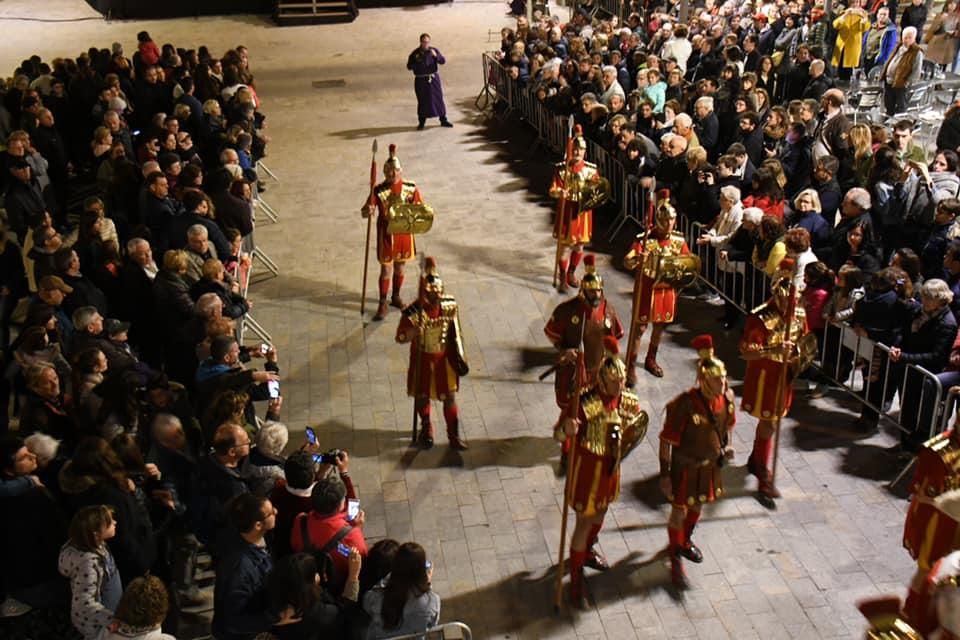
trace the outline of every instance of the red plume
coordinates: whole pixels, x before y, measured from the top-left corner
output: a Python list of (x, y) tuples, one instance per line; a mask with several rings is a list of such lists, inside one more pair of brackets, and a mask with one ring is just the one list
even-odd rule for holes
[(691, 346), (698, 351), (706, 349), (714, 349), (713, 337), (709, 334), (702, 334), (695, 337), (691, 342)]
[(610, 335), (606, 335), (603, 339), (603, 345), (604, 351), (614, 354), (619, 354), (620, 350), (619, 342), (614, 336)]
[(397, 148), (396, 144), (390, 144), (388, 148), (388, 156), (391, 157), (395, 157)]
[(582, 126), (579, 124), (574, 125), (573, 134), (576, 137), (582, 136), (583, 132)]
[(583, 260), (585, 267), (595, 268), (596, 259), (594, 254), (590, 254), (588, 253)]
[(792, 271), (796, 268), (796, 263), (794, 259), (788, 257), (782, 259), (777, 268), (782, 271)]

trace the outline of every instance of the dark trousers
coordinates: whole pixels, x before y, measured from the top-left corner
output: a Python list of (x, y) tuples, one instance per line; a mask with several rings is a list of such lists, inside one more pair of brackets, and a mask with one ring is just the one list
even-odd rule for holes
[(896, 114), (905, 112), (907, 107), (907, 92), (906, 88), (894, 88), (884, 80), (884, 103), (887, 116), (892, 116)]

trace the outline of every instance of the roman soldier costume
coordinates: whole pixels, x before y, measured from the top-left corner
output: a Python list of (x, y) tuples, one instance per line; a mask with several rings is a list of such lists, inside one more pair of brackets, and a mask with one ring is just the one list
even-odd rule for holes
[[(624, 329), (612, 304), (607, 301), (603, 294), (603, 281), (596, 269), (595, 258), (592, 254), (585, 258), (585, 275), (579, 284), (580, 288), (578, 296), (562, 303), (555, 308), (543, 331), (553, 345), (562, 352), (583, 349), (584, 370), (580, 372), (579, 380), (586, 385), (592, 384), (604, 355), (603, 342), (607, 335), (619, 340), (624, 334)], [(568, 404), (572, 393), (577, 387), (576, 362), (562, 356), (556, 370), (555, 387), (557, 405), (563, 410)]]
[(464, 352), (457, 303), (454, 297), (444, 294), (443, 285), (433, 258), (427, 258), (420, 286), (420, 295), (418, 300), (404, 308), (396, 336), (397, 343), (410, 343), (410, 359), (407, 378), (407, 394), (414, 398), (421, 423), (419, 442), (423, 448), (432, 448), (434, 435), (431, 419), (431, 400), (439, 400), (443, 402), (447, 434), (451, 449), (462, 450), (468, 447), (460, 435), (458, 410), (455, 395), (459, 387), (459, 379), (469, 371)]
[(747, 319), (740, 345), (741, 356), (746, 362), (741, 408), (759, 420), (753, 449), (747, 464), (749, 472), (759, 479), (759, 498), (765, 506), (772, 508), (772, 498), (779, 496), (774, 486), (770, 469), (777, 423), (789, 411), (793, 397), (792, 383), (797, 374), (807, 368), (815, 356), (817, 349), (815, 335), (809, 333), (803, 308), (797, 302), (797, 294), (793, 281), (795, 262), (787, 257), (782, 261), (780, 268), (771, 285), (773, 295), (766, 303), (755, 309)]
[(923, 633), (929, 633), (935, 625), (931, 604), (933, 592), (929, 576), (932, 568), (940, 558), (960, 548), (960, 435), (955, 424), (953, 428), (930, 439), (918, 451), (915, 475), (911, 487), (912, 496), (904, 527), (903, 544), (917, 564), (917, 570), (912, 581), (904, 607), (904, 613), (911, 624)]
[(403, 211), (402, 205), (422, 205), (421, 195), (414, 182), (402, 179), (402, 168), (396, 153), (396, 144), (389, 146), (389, 156), (384, 165), (385, 180), (373, 188), (374, 196), (373, 200), (377, 211), (376, 227), (377, 231), (377, 259), (381, 266), (381, 275), (378, 282), (379, 304), (374, 320), (382, 320), (387, 312), (387, 295), (390, 288), (389, 266), (393, 266), (393, 286), (390, 304), (398, 308), (403, 308), (404, 304), (400, 295), (404, 277), (402, 265), (416, 258), (416, 247), (413, 233), (391, 233), (389, 229), (391, 219)]
[(699, 564), (704, 559), (701, 552), (691, 539), (691, 534), (700, 516), (702, 505), (718, 499), (723, 493), (721, 469), (728, 454), (729, 434), (735, 423), (735, 406), (733, 393), (726, 385), (726, 370), (723, 362), (714, 356), (712, 336), (703, 335), (695, 338), (692, 345), (699, 353), (697, 386), (677, 396), (667, 404), (665, 421), (660, 437), (660, 471), (661, 485), (673, 505), (668, 528), (672, 577), (676, 585), (683, 586), (685, 579), (681, 556)]
[(566, 416), (563, 429), (573, 438), (574, 446), (570, 471), (566, 487), (566, 499), (577, 515), (577, 523), (571, 544), (570, 565), (571, 584), (570, 595), (573, 602), (580, 605), (583, 597), (583, 566), (602, 570), (608, 568), (607, 562), (595, 547), (605, 513), (610, 503), (617, 499), (620, 489), (620, 463), (642, 440), (646, 433), (648, 422), (647, 413), (641, 410), (638, 397), (623, 387), (625, 368), (617, 353), (619, 349), (615, 338), (608, 336), (604, 340), (604, 352), (595, 383), (581, 391), (577, 416)]
[[(554, 225), (553, 236), (558, 242), (559, 291), (565, 292), (568, 286), (576, 287), (579, 283), (574, 273), (583, 256), (582, 246), (591, 242), (593, 223), (593, 208), (604, 203), (609, 196), (609, 183), (601, 177), (596, 165), (585, 161), (586, 141), (578, 124), (565, 161), (555, 164), (554, 175), (549, 191), (551, 197), (559, 199)], [(562, 256), (569, 247), (569, 260)]]
[(700, 265), (699, 257), (691, 253), (683, 235), (674, 231), (677, 212), (664, 197), (656, 208), (655, 218), (656, 224), (649, 232), (638, 235), (630, 250), (624, 258), (624, 266), (635, 271), (635, 282), (632, 318), (627, 360), (628, 376), (627, 384), (631, 387), (636, 385), (635, 362), (641, 340), (648, 324), (652, 322), (654, 326), (644, 365), (645, 369), (656, 377), (663, 377), (663, 371), (656, 359), (661, 337), (666, 325), (675, 321), (678, 289), (691, 284), (699, 273)]

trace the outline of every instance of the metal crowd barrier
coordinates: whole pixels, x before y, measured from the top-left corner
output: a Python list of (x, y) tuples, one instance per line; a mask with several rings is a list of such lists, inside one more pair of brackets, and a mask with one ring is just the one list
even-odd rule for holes
[[(925, 432), (931, 437), (947, 426), (960, 392), (950, 391), (946, 396), (936, 375), (921, 367), (909, 364), (903, 366), (903, 380), (890, 381), (892, 363), (888, 360), (889, 347), (856, 335), (848, 325), (832, 324), (825, 333), (834, 337), (839, 330), (839, 340), (823, 341), (818, 369), (832, 382), (905, 432)], [(699, 246), (695, 241), (710, 228), (691, 220), (679, 211), (676, 230), (683, 233), (691, 249), (699, 255), (704, 266), (700, 280), (746, 314), (769, 298), (769, 276), (749, 262), (726, 262), (727, 268), (722, 268), (717, 249), (708, 244)], [(533, 91), (512, 80), (504, 67), (491, 52), (482, 56), (485, 85), (483, 91), (515, 110), (535, 129), (541, 141), (554, 153), (563, 153), (567, 135), (567, 118), (551, 113), (536, 97)], [(620, 207), (613, 225), (611, 241), (629, 220), (643, 228), (647, 191), (638, 184), (629, 181), (621, 164), (599, 144), (588, 140), (588, 158), (597, 164), (602, 175), (611, 181), (612, 198)], [(854, 388), (854, 375), (841, 376), (843, 358), (865, 359), (868, 367), (860, 388)], [(897, 420), (884, 400), (894, 395), (893, 391), (900, 396), (900, 410)], [(869, 401), (874, 384), (882, 384), (881, 401), (877, 403)], [(608, 11), (607, 5), (616, 5), (611, 13), (617, 15), (620, 0), (599, 0), (599, 6)], [(828, 347), (836, 347), (836, 354), (827, 354)], [(902, 407), (918, 407), (917, 411), (904, 411)], [(892, 390), (888, 386), (895, 382), (898, 389)]]

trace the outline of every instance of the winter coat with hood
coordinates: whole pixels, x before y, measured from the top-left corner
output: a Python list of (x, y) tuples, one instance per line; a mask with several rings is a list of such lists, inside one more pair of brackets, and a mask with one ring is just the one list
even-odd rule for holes
[(62, 547), (59, 557), (59, 572), (70, 580), (71, 602), (71, 622), (86, 640), (96, 640), (100, 634), (113, 620), (113, 612), (118, 604), (122, 590), (113, 557), (105, 546), (99, 551), (88, 552), (80, 550), (68, 543)]

